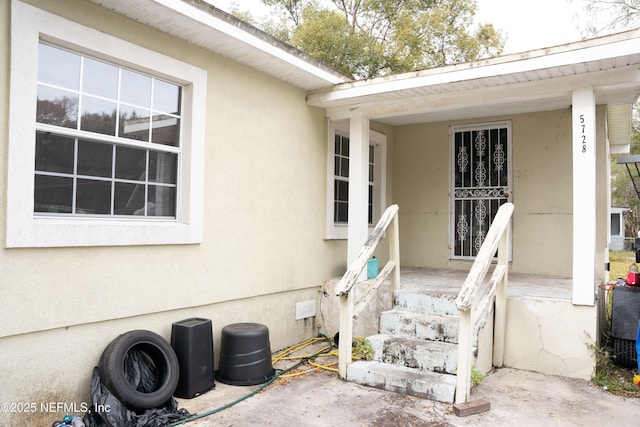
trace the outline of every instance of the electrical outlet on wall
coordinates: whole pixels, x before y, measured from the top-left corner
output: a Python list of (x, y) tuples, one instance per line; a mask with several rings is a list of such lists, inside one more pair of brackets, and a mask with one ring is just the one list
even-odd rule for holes
[(296, 302), (296, 320), (302, 319), (315, 316), (316, 304), (315, 300), (310, 300), (306, 301)]

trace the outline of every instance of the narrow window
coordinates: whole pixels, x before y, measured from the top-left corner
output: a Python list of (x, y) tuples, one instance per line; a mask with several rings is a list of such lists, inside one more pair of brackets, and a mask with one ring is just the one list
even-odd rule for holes
[[(349, 184), (349, 138), (335, 133), (334, 160), (334, 223), (339, 224), (348, 224)], [(369, 145), (368, 175), (368, 223), (373, 224), (374, 200), (375, 159), (375, 149), (374, 145)]]

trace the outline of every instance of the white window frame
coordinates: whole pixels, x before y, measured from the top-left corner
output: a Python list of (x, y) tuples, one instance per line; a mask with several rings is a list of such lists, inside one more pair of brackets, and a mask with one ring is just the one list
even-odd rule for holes
[[(9, 143), (7, 193), (6, 247), (47, 247), (169, 244), (189, 244), (202, 242), (203, 236), (205, 118), (207, 74), (205, 70), (87, 27), (18, 1), (13, 0), (11, 7), (11, 50), (9, 112)], [(178, 163), (178, 179), (176, 219), (62, 217), (34, 215), (34, 185), (38, 47), (40, 40), (179, 84), (183, 87), (183, 102), (181, 146)]]
[[(338, 224), (334, 222), (334, 146), (336, 133), (349, 138), (349, 121), (335, 122), (329, 121), (328, 126), (327, 163), (327, 184), (326, 239), (347, 239), (348, 228), (348, 224)], [(369, 224), (369, 230), (373, 229), (386, 208), (386, 170), (387, 148), (387, 136), (374, 130), (369, 130), (369, 144), (374, 147), (374, 171), (373, 192), (374, 196), (373, 211), (373, 224)]]

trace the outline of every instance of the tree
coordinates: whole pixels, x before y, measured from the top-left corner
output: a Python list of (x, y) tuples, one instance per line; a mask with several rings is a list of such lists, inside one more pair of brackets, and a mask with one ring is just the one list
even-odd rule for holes
[(584, 9), (588, 18), (585, 23), (584, 33), (588, 36), (602, 35), (608, 33), (635, 28), (640, 25), (640, 0), (574, 0), (585, 4)]
[[(595, 36), (634, 28), (640, 26), (640, 0), (573, 0), (583, 2), (585, 15), (583, 32), (588, 36)], [(629, 237), (636, 237), (640, 231), (640, 200), (625, 165), (618, 165), (616, 161), (617, 156), (612, 156), (611, 165), (611, 201), (613, 206), (628, 207), (632, 209), (625, 214), (625, 235)], [(633, 116), (630, 154), (640, 154), (640, 124), (639, 103), (635, 103)], [(633, 165), (629, 165), (637, 183), (640, 190), (640, 179)]]
[(339, 70), (358, 78), (367, 78), (394, 73), (411, 71), (498, 55), (502, 52), (504, 41), (502, 34), (490, 24), (474, 25), (473, 20), (477, 4), (474, 0), (264, 0), (265, 4), (272, 7), (281, 20), (279, 26), (270, 21), (259, 25), (266, 31)]
[(343, 18), (338, 11), (318, 8), (314, 4), (305, 8), (301, 15), (305, 25), (299, 25), (295, 30), (290, 41), (292, 45), (321, 61), (334, 67), (347, 74), (354, 75), (370, 75), (370, 68), (377, 68), (376, 62), (375, 47), (368, 44), (368, 40), (359, 33), (353, 30)]
[[(617, 164), (616, 160), (612, 158), (611, 167), (611, 193), (612, 205), (622, 207), (629, 207), (631, 210), (625, 213), (625, 236), (630, 237), (636, 237), (640, 231), (640, 200), (627, 170), (626, 166)], [(636, 107), (633, 121), (630, 154), (640, 153), (640, 119), (637, 114), (638, 110)], [(640, 177), (635, 169), (634, 164), (629, 165), (639, 190), (640, 188)]]

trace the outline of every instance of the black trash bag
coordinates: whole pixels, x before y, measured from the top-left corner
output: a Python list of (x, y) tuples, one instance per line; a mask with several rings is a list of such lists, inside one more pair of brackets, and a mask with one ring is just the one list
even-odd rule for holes
[(175, 399), (171, 398), (162, 408), (147, 409), (144, 413), (136, 416), (136, 422), (135, 427), (163, 427), (180, 420), (190, 417), (191, 415), (185, 408), (178, 409), (178, 405)]
[(93, 371), (91, 391), (92, 404), (84, 418), (85, 427), (135, 427), (134, 413), (126, 408), (108, 389), (108, 388), (101, 383), (97, 366)]
[[(179, 409), (176, 400), (172, 398), (161, 407), (148, 409), (139, 414), (129, 409), (116, 398), (100, 380), (98, 369), (94, 367), (91, 391), (92, 405), (85, 416), (84, 421), (86, 427), (165, 427), (176, 421), (192, 416), (186, 409)], [(133, 355), (130, 360), (125, 362), (128, 380), (133, 384), (137, 384), (139, 390), (153, 390), (152, 384), (155, 380), (153, 368), (146, 363), (145, 358)]]
[(129, 350), (124, 357), (124, 371), (127, 382), (133, 386), (139, 391), (145, 393), (152, 393), (156, 388), (156, 367), (147, 354), (136, 350)]

